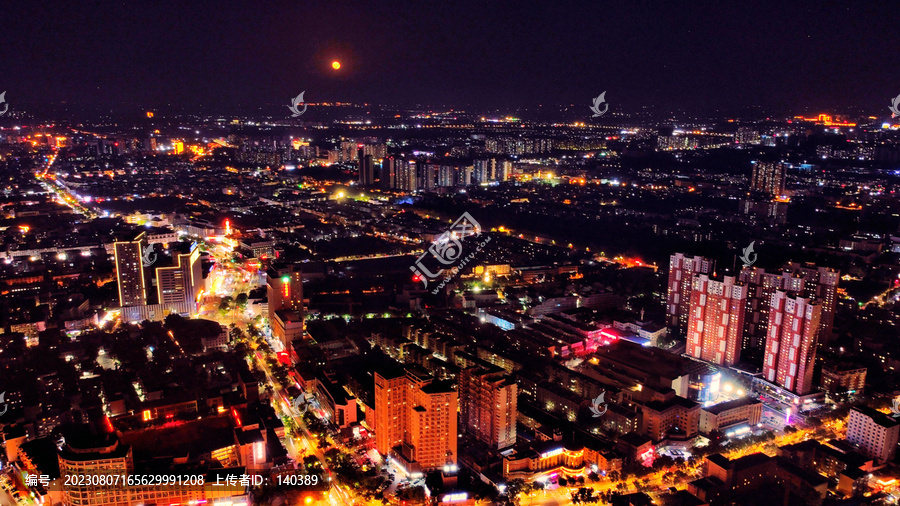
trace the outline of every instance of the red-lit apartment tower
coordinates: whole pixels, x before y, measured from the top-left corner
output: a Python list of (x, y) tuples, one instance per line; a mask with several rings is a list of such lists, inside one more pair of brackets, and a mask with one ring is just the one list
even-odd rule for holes
[(766, 344), (763, 369), (764, 378), (769, 382), (784, 388), (798, 395), (805, 395), (812, 391), (813, 387), (812, 381), (818, 331), (823, 307), (810, 299), (791, 295), (783, 291), (777, 291), (772, 298)]
[(680, 252), (670, 256), (667, 304), (667, 325), (678, 329), (679, 333), (683, 335), (686, 331), (688, 324), (688, 316), (691, 298), (691, 293), (694, 276), (698, 274), (712, 275), (714, 268), (714, 261), (701, 257), (689, 257)]
[(747, 288), (743, 283), (737, 282), (733, 276), (725, 276), (722, 281), (712, 280), (707, 274), (701, 274), (694, 277), (690, 303), (690, 313), (688, 321), (687, 346), (687, 355), (721, 366), (730, 366), (739, 361), (740, 355), (746, 305)]
[(819, 327), (817, 337), (818, 342), (826, 343), (831, 340), (836, 306), (838, 285), (840, 278), (840, 270), (817, 266), (811, 263), (795, 263), (789, 263), (785, 270), (804, 275), (806, 279), (807, 292), (802, 295), (814, 298), (822, 307), (821, 323)]
[(745, 318), (745, 332), (743, 349), (764, 347), (767, 334), (770, 305), (773, 295), (778, 289), (815, 300), (821, 307), (821, 314), (817, 337), (817, 342), (824, 343), (829, 341), (832, 330), (840, 272), (833, 269), (807, 264), (790, 263), (780, 270), (770, 272), (754, 267), (744, 267), (739, 274), (740, 281), (747, 284), (749, 289), (747, 314)]

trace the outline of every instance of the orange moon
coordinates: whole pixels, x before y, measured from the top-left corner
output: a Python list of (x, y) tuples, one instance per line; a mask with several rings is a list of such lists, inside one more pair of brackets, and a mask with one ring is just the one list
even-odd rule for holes
[(338, 61), (333, 61), (331, 65), (333, 69), (337, 70), (340, 69), (341, 65), (342, 64)]

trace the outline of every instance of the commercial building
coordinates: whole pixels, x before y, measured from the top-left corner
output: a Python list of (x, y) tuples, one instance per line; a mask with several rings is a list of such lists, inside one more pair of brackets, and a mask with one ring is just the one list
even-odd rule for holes
[(323, 375), (316, 375), (313, 388), (326, 419), (338, 427), (342, 429), (346, 428), (357, 422), (357, 399)]
[(686, 333), (688, 325), (688, 319), (694, 275), (703, 274), (711, 275), (714, 270), (714, 261), (703, 257), (690, 257), (680, 253), (675, 253), (670, 258), (667, 299), (667, 325), (676, 328), (682, 336)]
[(686, 441), (697, 436), (699, 432), (699, 425), (701, 408), (698, 403), (674, 394), (664, 401), (651, 401), (641, 407), (641, 421), (639, 433), (650, 438), (655, 444), (663, 440)]
[(782, 291), (776, 291), (771, 301), (769, 321), (763, 368), (763, 376), (767, 381), (801, 396), (810, 393), (814, 386), (812, 381), (821, 311), (821, 305), (806, 298), (792, 296)]
[(275, 257), (275, 240), (264, 238), (258, 235), (250, 235), (242, 238), (238, 244), (239, 249), (242, 253), (250, 258), (269, 259)]
[(762, 412), (762, 402), (752, 397), (745, 397), (735, 400), (721, 403), (701, 409), (699, 427), (700, 432), (707, 435), (713, 431), (726, 432), (730, 429), (738, 430), (744, 427), (751, 428), (760, 423)]
[(437, 469), (447, 465), (456, 465), (458, 457), (457, 445), (458, 441), (458, 393), (450, 381), (433, 381), (410, 390), (411, 398), (406, 435), (401, 455), (407, 463), (421, 470)]
[(197, 302), (203, 287), (202, 268), (199, 261), (200, 253), (198, 245), (194, 242), (187, 252), (174, 254), (174, 265), (156, 268), (158, 299), (160, 304), (174, 304), (186, 302)]
[(857, 406), (850, 411), (846, 437), (847, 441), (857, 446), (863, 455), (873, 458), (880, 464), (894, 460), (900, 434), (900, 421), (867, 406)]
[(708, 364), (657, 348), (643, 346), (623, 340), (619, 340), (598, 349), (591, 359), (591, 363), (596, 362), (591, 369), (591, 376), (627, 392), (629, 396), (637, 402), (645, 403), (654, 400), (664, 400), (669, 391), (674, 391), (675, 395), (700, 402), (705, 402), (715, 398), (719, 393), (720, 373)]
[(563, 444), (559, 441), (543, 441), (516, 445), (513, 451), (504, 454), (502, 474), (507, 479), (521, 478), (527, 480), (548, 478), (560, 474), (572, 477), (585, 475), (587, 471), (595, 466), (600, 471), (618, 470), (623, 466), (622, 458), (607, 445), (595, 440), (587, 440), (586, 444), (572, 443)]
[(747, 287), (732, 276), (725, 276), (722, 281), (713, 280), (706, 273), (694, 276), (688, 324), (687, 345), (686, 351), (689, 356), (722, 366), (732, 366), (740, 360), (741, 345), (746, 307)]
[(283, 343), (286, 349), (290, 349), (291, 340), (304, 337), (304, 318), (302, 272), (297, 266), (289, 266), (279, 268), (272, 267), (267, 272), (268, 315), (273, 335)]
[[(147, 320), (160, 320), (169, 314), (193, 315), (197, 313), (199, 300), (204, 283), (198, 245), (185, 242), (171, 243), (172, 259), (158, 257), (159, 253), (152, 251), (153, 246), (146, 244), (146, 235), (142, 231), (131, 241), (118, 241), (114, 243), (114, 250), (122, 320), (128, 322)], [(150, 280), (154, 280), (157, 288), (154, 292)], [(156, 275), (148, 275), (148, 271)]]
[(477, 366), (462, 369), (459, 379), (460, 417), (464, 431), (474, 434), (477, 439), (484, 442), (495, 449), (503, 449), (516, 443), (517, 398), (518, 390), (516, 382), (502, 368), (494, 366)]
[[(216, 476), (211, 476), (205, 472), (191, 472), (188, 468), (183, 474), (200, 477), (177, 486), (164, 486), (157, 484), (135, 484), (121, 483), (115, 486), (100, 484), (83, 478), (92, 475), (130, 476), (152, 474), (142, 469), (136, 469), (131, 446), (122, 443), (115, 434), (101, 434), (88, 437), (66, 438), (65, 446), (58, 452), (59, 478), (62, 488), (62, 504), (84, 506), (110, 506), (144, 504), (195, 504), (206, 503), (217, 504), (219, 499), (231, 504), (246, 504), (246, 486), (212, 486), (216, 481)], [(240, 474), (245, 468), (220, 469), (220, 480), (224, 479), (225, 473)]]
[(392, 449), (402, 444), (407, 423), (407, 405), (410, 382), (405, 370), (398, 368), (394, 370), (381, 370), (374, 373), (375, 388), (374, 392), (375, 410), (375, 415), (373, 428), (375, 432), (376, 448), (382, 455), (389, 455)]

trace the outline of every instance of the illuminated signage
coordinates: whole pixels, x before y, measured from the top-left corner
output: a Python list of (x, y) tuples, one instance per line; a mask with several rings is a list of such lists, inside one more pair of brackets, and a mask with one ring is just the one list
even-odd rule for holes
[(564, 449), (562, 448), (558, 448), (541, 454), (541, 458), (548, 458), (556, 456), (562, 453), (563, 453)]
[(466, 492), (461, 492), (445, 495), (442, 502), (446, 503), (464, 501), (468, 499), (468, 496)]

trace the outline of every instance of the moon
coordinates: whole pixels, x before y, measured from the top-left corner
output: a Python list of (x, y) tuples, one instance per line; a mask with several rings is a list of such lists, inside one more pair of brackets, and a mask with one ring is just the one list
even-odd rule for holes
[(339, 61), (335, 60), (336, 61), (333, 61), (331, 65), (334, 70), (337, 70), (341, 68), (341, 64)]

